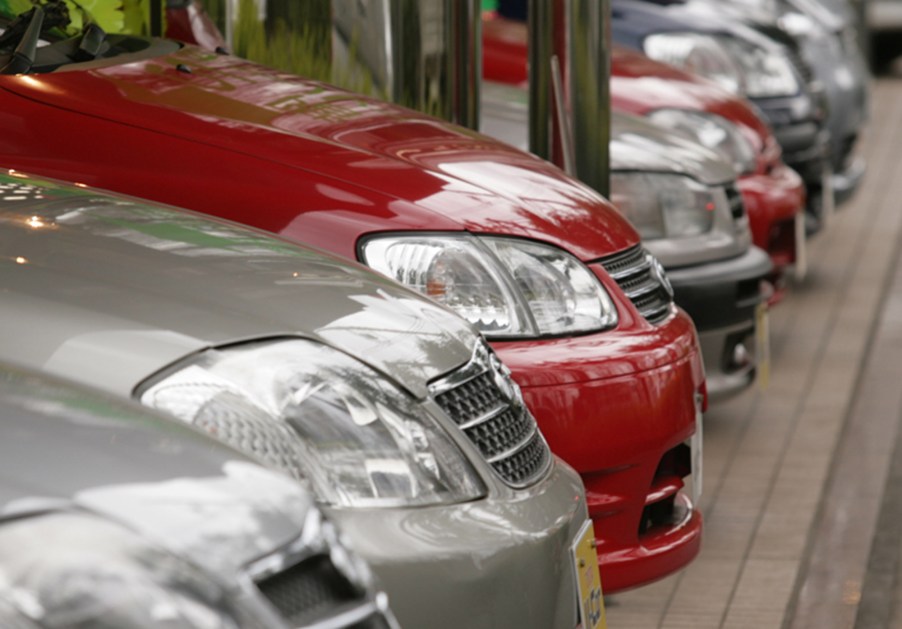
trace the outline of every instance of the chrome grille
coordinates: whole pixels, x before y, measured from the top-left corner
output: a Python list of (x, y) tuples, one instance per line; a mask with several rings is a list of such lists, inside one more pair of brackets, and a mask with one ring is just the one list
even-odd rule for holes
[(620, 287), (645, 319), (654, 324), (663, 321), (670, 315), (673, 298), (672, 289), (658, 262), (639, 245), (626, 251), (603, 259), (599, 262)]
[(469, 364), (457, 372), (431, 385), (434, 401), (458, 425), (501, 479), (511, 486), (522, 487), (533, 483), (543, 476), (552, 463), (551, 453), (533, 417), (523, 403), (518, 389), (511, 379), (507, 370), (488, 349), (480, 346)]

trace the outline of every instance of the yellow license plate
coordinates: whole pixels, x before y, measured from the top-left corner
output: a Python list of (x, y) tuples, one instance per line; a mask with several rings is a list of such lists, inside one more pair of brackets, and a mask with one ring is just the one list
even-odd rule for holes
[(595, 544), (594, 528), (591, 520), (587, 520), (582, 527), (576, 539), (571, 547), (571, 553), (574, 566), (579, 598), (580, 624), (581, 629), (607, 629), (602, 587)]
[(756, 364), (759, 387), (764, 391), (767, 387), (769, 382), (770, 364), (769, 322), (768, 307), (766, 301), (758, 305), (756, 309)]

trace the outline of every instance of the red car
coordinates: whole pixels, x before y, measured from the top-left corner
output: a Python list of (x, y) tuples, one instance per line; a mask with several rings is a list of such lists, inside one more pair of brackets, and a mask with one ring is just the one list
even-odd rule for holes
[[(623, 48), (614, 45), (611, 62), (611, 99), (614, 110), (650, 117), (658, 123), (686, 132), (707, 146), (720, 149), (730, 157), (738, 174), (738, 185), (749, 217), (754, 243), (769, 253), (775, 268), (775, 280), (779, 280), (787, 266), (795, 264), (797, 273), (803, 274), (805, 265), (804, 216), (805, 187), (800, 177), (782, 161), (780, 147), (768, 126), (747, 102), (704, 79)], [(486, 79), (512, 84), (525, 84), (528, 80), (527, 55), (527, 33), (525, 24), (487, 13), (483, 22), (483, 73)]]
[[(672, 304), (672, 292), (659, 264), (645, 252), (636, 232), (604, 199), (545, 162), (490, 139), (418, 113), (224, 55), (166, 41), (111, 35), (95, 59), (75, 63), (66, 57), (80, 42), (62, 41), (38, 48), (30, 69), (0, 77), (3, 138), (0, 161), (32, 172), (128, 193), (246, 223), (362, 261), (450, 306), (484, 332), (515, 377), (553, 450), (581, 472), (600, 543), (598, 549), (606, 591), (612, 592), (657, 579), (687, 564), (699, 551), (702, 520), (684, 486), (700, 449), (697, 427), (705, 397), (703, 370), (692, 320)], [(259, 287), (259, 308), (266, 308), (266, 286)], [(516, 435), (498, 434), (497, 439), (516, 445)], [(464, 409), (470, 418), (480, 409)]]

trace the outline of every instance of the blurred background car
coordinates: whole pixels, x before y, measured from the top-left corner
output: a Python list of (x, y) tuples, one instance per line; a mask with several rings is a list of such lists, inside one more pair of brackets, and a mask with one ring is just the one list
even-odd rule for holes
[[(690, 314), (698, 330), (705, 365), (707, 393), (713, 401), (739, 393), (754, 382), (758, 360), (766, 361), (768, 342), (765, 325), (757, 326), (771, 292), (769, 286), (762, 286), (773, 268), (766, 253), (752, 245), (749, 225), (732, 166), (726, 159), (679, 134), (632, 115), (614, 113), (611, 118), (610, 164), (611, 168), (611, 200), (641, 233), (645, 245), (663, 265), (673, 289), (676, 303)], [(487, 82), (483, 86), (482, 128), (486, 133), (525, 150), (527, 143), (528, 94), (518, 88)]]
[(413, 292), (352, 263), (230, 224), (80, 188), (29, 178), (16, 171), (0, 175), (0, 235), (6, 254), (0, 269), (0, 358), (133, 398), (207, 432), (310, 487), (323, 507), (381, 579), (400, 622), (412, 626), (517, 627), (530, 624), (571, 629), (578, 623), (578, 604), (593, 592), (580, 592), (571, 547), (592, 543), (580, 477), (551, 454), (508, 371), (465, 321)]
[[(65, 53), (85, 38), (84, 33), (38, 48), (26, 75), (0, 77), (0, 97), (14, 114), (6, 128), (5, 159), (26, 170), (132, 194), (243, 222), (356, 259), (448, 306), (476, 326), (508, 367), (554, 451), (580, 472), (589, 488), (589, 512), (599, 531), (598, 553), (607, 592), (641, 585), (680, 569), (698, 554), (703, 520), (685, 487), (691, 482), (690, 443), (706, 403), (702, 360), (692, 319), (675, 307), (664, 275), (635, 230), (606, 200), (548, 163), (479, 134), (414, 111), (232, 57), (166, 41), (112, 35), (92, 62), (76, 62)], [(92, 146), (91, 159), (84, 159), (84, 146)]]
[[(657, 124), (685, 134), (700, 144), (723, 154), (731, 163), (738, 177), (737, 182), (748, 217), (754, 244), (768, 252), (774, 265), (769, 280), (774, 288), (771, 303), (778, 301), (784, 294), (786, 274), (791, 268), (796, 279), (804, 279), (807, 262), (804, 222), (805, 187), (799, 176), (783, 162), (780, 147), (768, 125), (749, 102), (715, 85), (710, 81), (670, 65), (652, 60), (642, 54), (620, 46), (613, 46), (611, 54), (610, 102), (614, 111), (646, 116)], [(483, 25), (484, 76), (487, 80), (523, 86), (528, 82), (526, 27), (523, 22), (504, 18), (496, 13), (487, 13)]]
[(315, 506), (313, 496), (299, 485), (201, 434), (148, 409), (4, 364), (0, 368), (0, 547), (0, 626), (21, 629), (62, 629), (89, 627), (206, 629), (212, 627), (368, 627), (386, 629), (397, 627), (384, 594), (377, 590), (368, 567), (346, 547), (338, 530)]
[[(826, 127), (830, 133), (830, 156), (833, 172), (831, 184), (836, 203), (844, 203), (857, 190), (865, 170), (864, 158), (855, 153), (855, 145), (862, 132), (868, 116), (868, 91), (869, 69), (858, 41), (858, 33), (851, 14), (831, 11), (818, 0), (762, 0), (751, 2), (744, 0), (687, 0), (669, 3), (684, 6), (688, 12), (703, 15), (718, 14), (721, 18), (740, 22), (785, 45), (790, 49), (797, 49), (801, 59), (798, 68), (810, 68), (812, 78), (824, 87), (827, 104)], [(665, 5), (665, 0), (643, 0)]]
[(642, 52), (655, 59), (679, 66), (713, 80), (732, 92), (745, 96), (761, 110), (781, 146), (784, 161), (801, 176), (807, 187), (807, 208), (808, 231), (820, 229), (822, 217), (830, 214), (834, 203), (829, 131), (826, 127), (827, 101), (823, 86), (814, 81), (811, 71), (800, 58), (799, 51), (787, 42), (780, 43), (734, 20), (719, 18), (713, 13), (701, 15), (678, 5), (661, 6), (638, 0), (612, 0), (612, 33), (615, 42)]

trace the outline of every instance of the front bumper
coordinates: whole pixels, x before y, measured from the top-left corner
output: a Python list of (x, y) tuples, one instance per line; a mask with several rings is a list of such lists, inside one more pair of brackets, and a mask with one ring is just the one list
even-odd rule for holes
[(798, 213), (804, 211), (806, 193), (804, 183), (798, 174), (782, 162), (778, 162), (765, 173), (744, 175), (738, 179), (738, 186), (745, 205), (754, 244), (768, 253), (773, 264), (775, 273), (780, 274), (787, 267), (803, 260), (805, 243), (804, 238), (798, 238), (795, 229), (795, 220)]
[(468, 503), (433, 507), (401, 509), (328, 509), (329, 514), (340, 526), (353, 548), (368, 561), (389, 596), (390, 604), (401, 626), (458, 629), (462, 627), (477, 629), (540, 627), (572, 629), (577, 625), (577, 590), (569, 548), (587, 517), (579, 476), (567, 465), (557, 460), (549, 475), (536, 485), (515, 492), (497, 484), (491, 488), (489, 498)]
[(704, 375), (693, 323), (681, 310), (658, 326), (628, 321), (622, 316), (620, 329), (586, 336), (538, 341), (494, 343), (497, 353), (510, 368), (553, 451), (580, 471), (585, 484), (589, 513), (595, 523), (603, 588), (608, 593), (635, 587), (663, 577), (690, 562), (700, 550), (702, 518), (682, 492), (685, 477), (689, 475), (688, 448), (684, 445), (696, 430), (696, 396), (703, 387)]
[(740, 392), (754, 381), (756, 368), (755, 352), (756, 326), (755, 309), (769, 296), (761, 291), (761, 282), (770, 275), (772, 266), (769, 256), (758, 247), (752, 247), (744, 255), (725, 261), (675, 269), (668, 268), (667, 272), (675, 292), (675, 300), (693, 319), (697, 327), (706, 371), (707, 389), (711, 399), (721, 399)]

